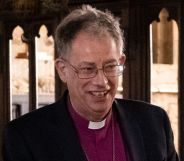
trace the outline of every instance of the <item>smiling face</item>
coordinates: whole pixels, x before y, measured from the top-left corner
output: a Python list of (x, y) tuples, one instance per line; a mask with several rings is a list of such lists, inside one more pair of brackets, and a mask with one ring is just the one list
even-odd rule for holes
[[(93, 121), (99, 121), (103, 119), (111, 109), (112, 105), (116, 92), (118, 84), (118, 77), (106, 77), (101, 69), (99, 70), (96, 76), (92, 78), (86, 79), (82, 79), (78, 78), (77, 74), (68, 63), (65, 62), (58, 59), (56, 62), (56, 67), (60, 76), (63, 81), (67, 83), (68, 91), (69, 89), (69, 94), (72, 105), (77, 113), (88, 120)], [(121, 61), (125, 62), (125, 56), (122, 56), (120, 49), (116, 45), (114, 39), (107, 34), (96, 37), (91, 35), (84, 32), (80, 32), (72, 42), (72, 46), (70, 52), (67, 57), (67, 61), (71, 64), (78, 69), (81, 68), (89, 68), (93, 67), (102, 68), (104, 64), (112, 63)]]

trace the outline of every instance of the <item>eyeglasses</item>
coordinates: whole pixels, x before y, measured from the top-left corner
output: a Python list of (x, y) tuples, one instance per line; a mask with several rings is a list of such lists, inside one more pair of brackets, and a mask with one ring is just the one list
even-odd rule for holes
[(105, 76), (108, 77), (114, 77), (122, 75), (124, 68), (125, 68), (124, 65), (117, 64), (117, 62), (110, 63), (104, 64), (102, 68), (98, 68), (93, 66), (89, 67), (90, 66), (82, 67), (78, 68), (72, 65), (70, 62), (63, 58), (60, 58), (69, 65), (70, 65), (72, 70), (77, 74), (78, 78), (83, 79), (87, 79), (94, 78), (97, 74), (99, 70), (102, 70)]

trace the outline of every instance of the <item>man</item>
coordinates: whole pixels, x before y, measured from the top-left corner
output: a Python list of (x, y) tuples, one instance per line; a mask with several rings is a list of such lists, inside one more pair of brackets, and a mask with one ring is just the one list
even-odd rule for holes
[(122, 99), (114, 99), (118, 84), (118, 76), (122, 74), (124, 68), (125, 56), (122, 52), (123, 50), (123, 39), (118, 20), (113, 17), (109, 12), (105, 13), (89, 6), (84, 6), (80, 9), (77, 9), (70, 13), (58, 26), (55, 39), (57, 52), (59, 55), (56, 61), (56, 68), (62, 81), (66, 83), (68, 89), (61, 100), (55, 103), (34, 111), (19, 118), (9, 123), (5, 131), (4, 146), (4, 157), (5, 161), (177, 161), (178, 159), (174, 146), (172, 132), (168, 118), (165, 112), (161, 108), (142, 102)]

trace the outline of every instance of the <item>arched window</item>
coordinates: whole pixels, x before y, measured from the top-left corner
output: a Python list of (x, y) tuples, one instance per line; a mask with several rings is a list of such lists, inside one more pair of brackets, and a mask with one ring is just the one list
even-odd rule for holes
[(177, 26), (175, 21), (173, 20), (168, 21), (169, 17), (169, 15), (166, 9), (164, 9), (166, 8), (162, 9), (159, 15), (159, 22), (155, 21), (152, 24), (152, 33), (153, 37), (152, 42), (152, 49), (154, 54), (152, 55), (154, 64), (173, 64), (174, 62), (174, 56), (177, 57), (177, 56), (175, 55), (179, 53), (174, 51), (176, 51), (178, 46), (177, 43), (176, 38), (177, 40)]
[(37, 73), (38, 97), (38, 105), (39, 107), (49, 103), (54, 102), (55, 96), (55, 77), (54, 54), (54, 41), (52, 36), (49, 36), (48, 38), (48, 31), (45, 25), (43, 25), (40, 27), (39, 34), (40, 38), (36, 37), (36, 55), (37, 69)]
[[(10, 100), (11, 104), (10, 111), (10, 120), (14, 119), (30, 111), (31, 110), (29, 106), (30, 98), (30, 94), (31, 80), (34, 73), (30, 72), (30, 63), (34, 63), (29, 60), (31, 55), (27, 52), (29, 51), (29, 47), (27, 43), (23, 42), (24, 30), (19, 26), (14, 28), (12, 35), (12, 39), (9, 44), (10, 58)], [(54, 55), (54, 41), (52, 36), (48, 36), (48, 31), (46, 25), (41, 25), (39, 32), (39, 37), (34, 37), (36, 61), (35, 64), (31, 65), (35, 72), (36, 86), (36, 97), (35, 95), (36, 101), (36, 107), (30, 107), (33, 108), (38, 108), (45, 105), (49, 104), (55, 101), (55, 78)]]
[(167, 112), (170, 118), (172, 127), (174, 132), (176, 149), (178, 150), (178, 53), (179, 39), (177, 23), (173, 20), (169, 20), (169, 13), (165, 8), (160, 11), (159, 17), (159, 22), (155, 21), (150, 25), (150, 40), (151, 48), (150, 46), (151, 56), (151, 103), (158, 105), (164, 108)]
[(10, 95), (11, 104), (10, 113), (10, 118), (13, 119), (19, 116), (28, 112), (29, 96), (29, 82), (28, 53), (28, 45), (24, 42), (22, 40), (22, 36), (24, 32), (22, 28), (20, 26), (16, 26), (18, 27), (15, 27), (12, 33), (12, 41), (11, 39), (9, 43), (10, 45), (10, 89), (11, 90)]

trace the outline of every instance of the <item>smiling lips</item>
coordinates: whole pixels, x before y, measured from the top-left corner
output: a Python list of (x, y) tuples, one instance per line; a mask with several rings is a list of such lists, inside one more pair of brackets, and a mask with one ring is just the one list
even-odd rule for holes
[(108, 92), (108, 90), (104, 91), (91, 91), (90, 93), (95, 96), (98, 97), (104, 97)]

